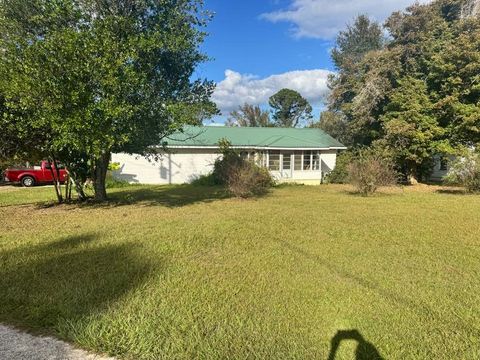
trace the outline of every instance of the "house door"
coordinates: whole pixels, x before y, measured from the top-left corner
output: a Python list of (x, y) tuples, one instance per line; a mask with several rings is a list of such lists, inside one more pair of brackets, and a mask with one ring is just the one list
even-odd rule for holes
[(284, 178), (288, 178), (286, 179), (292, 178), (292, 154), (290, 153), (283, 153), (282, 156), (282, 160), (281, 177)]

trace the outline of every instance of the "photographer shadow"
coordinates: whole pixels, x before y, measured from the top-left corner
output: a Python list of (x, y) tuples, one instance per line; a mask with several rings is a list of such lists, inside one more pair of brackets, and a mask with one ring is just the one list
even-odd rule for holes
[(332, 337), (330, 352), (328, 360), (334, 360), (341, 343), (344, 340), (353, 340), (357, 342), (357, 346), (355, 352), (355, 360), (384, 360), (376, 348), (373, 344), (365, 340), (358, 330), (353, 329), (351, 330), (339, 330), (333, 338)]

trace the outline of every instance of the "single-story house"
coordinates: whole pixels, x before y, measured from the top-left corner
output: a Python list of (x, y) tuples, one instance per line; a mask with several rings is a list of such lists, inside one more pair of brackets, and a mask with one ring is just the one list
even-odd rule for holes
[(206, 126), (201, 127), (187, 126), (181, 131), (176, 132), (165, 139), (165, 149), (159, 145), (160, 158), (156, 163), (139, 156), (122, 153), (112, 155), (112, 162), (119, 163), (119, 169), (113, 173), (115, 177), (134, 183), (155, 184), (175, 184), (188, 183), (202, 175), (206, 175), (212, 171), (215, 160), (220, 156), (219, 149), (219, 140), (226, 139), (231, 143), (231, 147), (240, 152), (241, 156), (254, 161), (258, 164), (267, 168), (276, 180), (282, 182), (299, 182), (309, 184), (320, 184), (324, 175), (332, 170), (335, 166), (337, 153), (347, 148), (336, 140), (318, 128), (264, 128), (242, 127)]

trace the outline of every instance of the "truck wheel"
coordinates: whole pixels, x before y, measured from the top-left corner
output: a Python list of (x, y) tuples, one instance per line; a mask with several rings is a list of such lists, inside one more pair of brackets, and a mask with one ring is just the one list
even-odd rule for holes
[(25, 187), (31, 187), (35, 185), (35, 181), (33, 177), (29, 176), (26, 176), (21, 179), (21, 184)]

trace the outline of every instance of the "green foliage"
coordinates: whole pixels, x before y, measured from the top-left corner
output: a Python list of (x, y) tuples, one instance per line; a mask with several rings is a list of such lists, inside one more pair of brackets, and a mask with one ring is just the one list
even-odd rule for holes
[(312, 116), (311, 114), (312, 108), (308, 101), (297, 92), (290, 89), (283, 89), (278, 92), (269, 98), (269, 104), (273, 111), (273, 118), (274, 126), (283, 127), (295, 127), (302, 123), (310, 120)]
[(332, 171), (325, 175), (324, 182), (329, 183), (343, 184), (348, 183), (348, 167), (353, 161), (355, 157), (356, 151), (348, 150), (339, 154), (336, 159), (336, 163), (335, 167)]
[(373, 194), (379, 187), (393, 185), (397, 183), (398, 176), (394, 168), (394, 164), (387, 158), (383, 156), (376, 151), (371, 149), (364, 149), (358, 151), (353, 160), (347, 167), (348, 177), (348, 182), (354, 186), (361, 195), (366, 196)]
[[(341, 125), (333, 130), (339, 134), (346, 145), (353, 145), (359, 143), (368, 145), (376, 136), (375, 122), (368, 112), (377, 107), (383, 92), (377, 88), (387, 86), (383, 81), (378, 81), (376, 77), (370, 77), (368, 85), (361, 82), (368, 81), (363, 76), (368, 70), (365, 65), (370, 66), (370, 69), (380, 69), (380, 67), (365, 59), (370, 53), (374, 53), (382, 49), (385, 42), (381, 27), (378, 23), (371, 21), (367, 16), (361, 15), (356, 20), (337, 36), (335, 47), (332, 51), (332, 58), (337, 69), (336, 74), (329, 77), (329, 86), (331, 90), (328, 100), (328, 112), (336, 115), (337, 119), (341, 118), (344, 124), (335, 121), (334, 125)], [(329, 120), (333, 120), (330, 115)]]
[(246, 103), (241, 106), (237, 110), (230, 112), (229, 117), (226, 123), (227, 126), (254, 127), (269, 127), (273, 125), (270, 121), (269, 111), (263, 110), (258, 106), (254, 106)]
[(338, 112), (328, 111), (329, 110), (321, 112), (319, 121), (314, 123), (310, 124), (310, 127), (317, 127), (321, 129), (334, 138), (341, 142), (345, 144), (350, 142), (348, 138), (347, 131), (347, 123), (343, 114)]
[(411, 179), (419, 178), (428, 166), (434, 153), (454, 153), (458, 148), (480, 144), (480, 23), (473, 7), (461, 0), (437, 0), (425, 5), (414, 4), (402, 12), (393, 13), (384, 25), (391, 37), (387, 42), (382, 41), (378, 25), (368, 23), (368, 19), (361, 17), (345, 31), (340, 33), (332, 55), (338, 71), (330, 80), (331, 93), (327, 109), (345, 121), (345, 126), (334, 119), (329, 119), (334, 131), (343, 136), (342, 140), (349, 146), (383, 146), (393, 154), (398, 167)]
[(461, 157), (457, 157), (454, 161), (451, 162), (448, 174), (444, 177), (444, 181), (448, 184), (463, 186), (469, 192), (480, 192), (480, 154), (472, 151)]
[[(104, 189), (105, 172), (111, 152), (127, 152), (148, 155), (152, 146), (160, 144), (162, 139), (185, 122), (198, 122), (216, 112), (216, 107), (208, 100), (215, 84), (204, 80), (189, 80), (196, 66), (207, 59), (198, 49), (206, 34), (202, 30), (211, 16), (202, 10), (202, 2), (195, 0), (174, 1), (134, 0), (127, 2), (116, 2), (60, 0), (55, 2), (44, 0), (9, 0), (0, 3), (0, 46), (2, 53), (0, 60), (0, 94), (4, 98), (3, 115), (0, 119), (1, 128), (7, 128), (19, 144), (34, 136), (37, 142), (34, 146), (47, 154), (59, 155), (74, 154), (74, 162), (67, 158), (60, 159), (72, 165), (79, 163), (77, 156), (82, 155), (84, 164), (88, 162), (98, 199), (106, 196)], [(30, 151), (30, 147), (14, 151)]]
[(195, 178), (191, 183), (194, 186), (212, 186), (219, 185), (216, 180), (215, 176), (214, 176), (213, 172), (205, 175), (201, 175)]
[(426, 162), (430, 162), (434, 155), (438, 153), (439, 148), (437, 143), (444, 133), (444, 129), (440, 127), (435, 116), (433, 116), (433, 105), (428, 96), (426, 84), (423, 81), (410, 77), (398, 81), (399, 85), (390, 95), (390, 101), (385, 108), (385, 115), (382, 115), (380, 119), (383, 127), (383, 139), (377, 143), (382, 145), (394, 154), (398, 164), (407, 170), (408, 174), (416, 178), (418, 177), (417, 170)]
[(119, 179), (114, 176), (113, 173), (115, 171), (120, 170), (120, 163), (116, 162), (110, 162), (108, 166), (108, 168), (106, 176), (106, 181), (105, 179), (107, 189), (112, 188), (120, 188), (125, 187), (130, 185), (128, 181)]
[(337, 36), (335, 46), (331, 54), (335, 66), (338, 70), (347, 71), (354, 68), (362, 60), (366, 53), (373, 50), (378, 50), (382, 48), (385, 42), (383, 35), (381, 26), (378, 23), (371, 21), (367, 15), (359, 15), (355, 20), (354, 25), (347, 25), (347, 29), (340, 32)]
[(231, 167), (229, 169), (227, 181), (227, 188), (230, 193), (236, 197), (247, 198), (266, 194), (270, 188), (275, 184), (270, 174), (267, 169), (258, 166), (252, 162), (248, 161), (244, 161), (237, 166)]
[(130, 186), (129, 182), (128, 181), (119, 179), (113, 176), (112, 172), (109, 170), (107, 172), (105, 184), (107, 189), (117, 188), (121, 188)]
[(446, 137), (453, 146), (462, 145), (470, 146), (480, 144), (480, 21), (475, 19), (454, 22), (451, 28), (451, 38), (445, 41), (440, 51), (432, 55), (428, 72), (428, 82), (432, 90), (431, 94), (435, 101), (436, 113), (440, 123), (447, 128)]
[(221, 185), (225, 186), (229, 193), (237, 197), (246, 198), (265, 194), (269, 188), (273, 186), (274, 182), (268, 170), (257, 165), (254, 162), (243, 159), (235, 150), (231, 148), (230, 143), (226, 140), (221, 140), (219, 145), (222, 156), (215, 161), (213, 173), (211, 178), (204, 178), (199, 182), (212, 182), (216, 185)]
[(117, 162), (110, 162), (108, 166), (108, 170), (113, 171), (119, 170), (121, 168), (121, 164)]
[(230, 175), (231, 169), (240, 166), (244, 161), (240, 156), (238, 152), (231, 148), (231, 144), (227, 139), (222, 139), (219, 143), (219, 150), (221, 157), (216, 160), (214, 164), (213, 175), (214, 180), (215, 184), (220, 185), (227, 185)]

